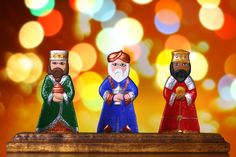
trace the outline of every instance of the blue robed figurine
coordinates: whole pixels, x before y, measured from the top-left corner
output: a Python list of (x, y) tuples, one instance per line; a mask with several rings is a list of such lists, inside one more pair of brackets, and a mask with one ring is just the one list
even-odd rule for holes
[(113, 132), (117, 133), (121, 132), (130, 133), (138, 133), (138, 129), (135, 112), (133, 102), (138, 95), (138, 91), (137, 87), (134, 83), (129, 77), (130, 65), (129, 66), (130, 60), (130, 56), (126, 53), (122, 51), (117, 51), (119, 52), (114, 52), (107, 56), (108, 66), (108, 72), (109, 76), (104, 80), (99, 89), (99, 93), (104, 101), (102, 111), (98, 125), (97, 132), (100, 133), (109, 133)]

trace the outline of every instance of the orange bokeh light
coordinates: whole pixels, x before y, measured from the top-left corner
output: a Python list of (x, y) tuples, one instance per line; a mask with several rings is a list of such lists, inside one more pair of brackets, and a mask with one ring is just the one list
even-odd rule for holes
[(51, 13), (45, 16), (42, 16), (38, 18), (38, 21), (42, 26), (44, 30), (45, 36), (52, 36), (58, 33), (62, 27), (63, 25), (63, 18), (60, 12), (54, 9)]
[(232, 15), (225, 13), (224, 16), (224, 23), (221, 29), (220, 29), (216, 31), (215, 30), (216, 35), (223, 39), (227, 39), (228, 40), (233, 38), (234, 36), (235, 38), (236, 32), (236, 21)]

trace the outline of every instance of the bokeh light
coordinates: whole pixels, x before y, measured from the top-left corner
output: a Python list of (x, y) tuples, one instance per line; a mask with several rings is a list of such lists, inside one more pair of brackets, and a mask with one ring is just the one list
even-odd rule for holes
[(33, 83), (37, 81), (41, 76), (43, 68), (43, 64), (39, 57), (34, 53), (32, 52), (30, 53), (26, 53), (25, 55), (27, 56), (31, 63), (29, 64), (32, 66), (29, 66), (31, 69), (29, 76), (23, 81), (26, 83)]
[(123, 43), (123, 45), (127, 45), (128, 46), (133, 45), (137, 43), (142, 40), (143, 34), (143, 28), (141, 23), (137, 20), (133, 18), (121, 18), (116, 24), (114, 28), (115, 28), (119, 36), (119, 38)]
[(209, 44), (205, 41), (200, 41), (197, 46), (198, 46), (199, 51), (203, 53), (207, 52), (209, 49)]
[(137, 87), (139, 84), (139, 77), (137, 71), (136, 73), (136, 69), (135, 71), (131, 66), (130, 68), (130, 72), (129, 76), (136, 85)]
[(199, 12), (199, 18), (202, 25), (206, 28), (210, 30), (218, 30), (223, 26), (224, 22), (224, 15), (222, 10), (218, 7), (217, 6), (213, 7), (206, 6), (202, 6)]
[(226, 60), (224, 65), (224, 69), (226, 74), (231, 74), (236, 76), (236, 53), (232, 53)]
[(82, 65), (83, 65), (80, 55), (76, 52), (74, 51), (70, 51), (69, 54), (69, 66), (70, 68), (69, 72), (72, 78), (74, 78), (78, 76), (82, 69)]
[(178, 49), (191, 50), (191, 45), (187, 38), (184, 36), (179, 34), (175, 34), (170, 36), (169, 36), (166, 41), (165, 44), (165, 49), (172, 49), (174, 50)]
[[(42, 7), (34, 8), (30, 8), (30, 11), (32, 15), (37, 16), (44, 16), (48, 14), (54, 9), (55, 5), (55, 0), (47, 0), (47, 3), (42, 5), (40, 6)], [(42, 3), (46, 0), (44, 0), (40, 3)], [(37, 0), (34, 0), (34, 1), (38, 1)], [(38, 0), (39, 1), (40, 1), (42, 0)]]
[(134, 0), (132, 1), (138, 4), (142, 4), (141, 5), (147, 4), (153, 1), (151, 0)]
[(230, 88), (230, 92), (232, 96), (233, 99), (236, 100), (236, 80), (235, 78), (231, 84)]
[[(116, 10), (116, 6), (114, 2), (112, 1), (114, 0), (106, 0), (102, 5), (100, 10), (94, 13), (92, 17), (94, 18), (92, 19), (103, 22), (108, 20), (111, 19), (114, 14), (115, 14)], [(98, 1), (100, 0), (96, 0)]]
[(175, 33), (179, 30), (180, 26), (180, 20), (178, 16), (174, 11), (170, 10), (169, 10), (163, 9), (165, 10), (160, 10), (160, 11), (156, 13), (154, 20), (155, 25), (158, 31), (164, 34), (168, 34), (167, 35)]
[(208, 71), (208, 63), (206, 57), (200, 53), (196, 52), (191, 52), (190, 55), (191, 70), (191, 74), (190, 74), (195, 81), (198, 81), (204, 78), (206, 75)]
[(198, 115), (200, 126), (200, 132), (205, 133), (217, 133), (219, 128), (219, 124), (215, 119), (214, 121), (212, 114), (207, 111), (200, 110), (198, 111)]
[(94, 111), (100, 111), (102, 107), (103, 103), (103, 99), (102, 98), (99, 94), (99, 88), (103, 80), (101, 76), (95, 72), (89, 71), (90, 72), (86, 72), (79, 76), (79, 78), (82, 82), (83, 87), (82, 85), (79, 90), (78, 88), (80, 96), (84, 106), (88, 109)]
[(168, 67), (170, 66), (172, 55), (172, 51), (174, 50), (170, 49), (165, 49), (159, 53), (156, 60), (156, 64), (157, 68), (165, 66)]
[(61, 13), (57, 10), (53, 10), (51, 13), (45, 16), (40, 17), (39, 16), (38, 21), (42, 26), (43, 27), (45, 36), (52, 36), (59, 32), (62, 27), (63, 23), (63, 19)]
[(32, 64), (32, 63), (29, 58), (25, 55), (21, 53), (17, 53), (15, 54), (14, 54), (8, 59), (6, 67), (6, 71), (9, 78), (10, 79), (15, 82), (21, 82), (26, 80), (29, 76), (31, 72)]
[(84, 43), (75, 44), (77, 45), (73, 46), (71, 50), (75, 52), (80, 56), (82, 64), (82, 69), (80, 70), (85, 71), (86, 71), (92, 68), (95, 64), (97, 60), (97, 54), (95, 49), (91, 44), (83, 42)]
[(221, 98), (226, 101), (231, 101), (232, 99), (231, 90), (230, 92), (230, 87), (235, 78), (233, 75), (226, 74), (228, 75), (224, 75), (223, 78), (222, 76), (218, 83), (218, 91), (220, 95)]
[(121, 40), (118, 36), (118, 35), (117, 31), (113, 28), (106, 28), (102, 30), (101, 30), (96, 37), (96, 44), (98, 49), (103, 53), (107, 55), (111, 53), (111, 52), (115, 52), (120, 50), (123, 49), (123, 45)]
[(162, 90), (164, 89), (164, 86), (167, 80), (170, 75), (169, 68), (169, 66), (162, 66), (164, 67), (159, 67), (157, 71), (156, 78), (156, 84), (158, 85), (157, 87)]
[(168, 10), (174, 12), (178, 17), (178, 19), (181, 19), (182, 17), (182, 9), (178, 1), (174, 0), (160, 0), (156, 3), (155, 8), (155, 13), (157, 13), (162, 10)]
[(102, 1), (104, 0), (75, 0), (75, 5), (76, 9), (82, 13), (87, 14), (91, 16), (95, 13), (100, 10), (104, 2)]
[(220, 29), (216, 31), (216, 35), (223, 39), (229, 40), (230, 39), (234, 38), (236, 34), (236, 22), (235, 18), (231, 15), (226, 13), (224, 13), (224, 23), (221, 29)]
[(219, 97), (220, 98), (216, 98), (215, 102), (217, 106), (219, 111), (221, 112), (225, 112), (234, 110), (236, 107), (236, 102), (231, 100), (227, 101), (229, 100), (224, 100), (223, 98)]
[(200, 5), (210, 7), (214, 7), (219, 5), (221, 0), (197, 0), (197, 1)]
[(30, 9), (39, 9), (43, 7), (47, 4), (49, 0), (24, 0), (26, 7), (28, 7)]
[(19, 40), (21, 45), (25, 48), (34, 48), (38, 46), (43, 40), (44, 36), (44, 32), (42, 27), (38, 22), (34, 21), (30, 21), (26, 23), (21, 27), (19, 34)]
[(202, 83), (202, 87), (207, 90), (213, 90), (215, 88), (215, 84), (214, 80), (210, 79), (205, 79)]

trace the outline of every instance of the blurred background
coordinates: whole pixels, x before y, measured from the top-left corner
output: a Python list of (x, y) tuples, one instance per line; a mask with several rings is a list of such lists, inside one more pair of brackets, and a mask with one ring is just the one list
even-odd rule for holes
[(0, 156), (5, 156), (5, 144), (18, 132), (34, 132), (42, 106), (41, 90), (42, 82), (46, 74), (49, 54), (50, 49), (65, 49), (69, 51), (70, 74), (73, 80), (76, 93), (74, 101), (80, 132), (95, 132), (99, 118), (103, 102), (98, 93), (98, 89), (103, 80), (107, 75), (107, 66), (106, 57), (109, 53), (122, 49), (131, 55), (131, 67), (130, 76), (139, 87), (139, 95), (134, 103), (140, 132), (157, 132), (165, 104), (162, 92), (165, 82), (169, 74), (169, 66), (171, 58), (171, 51), (178, 49), (191, 50), (190, 56), (192, 67), (191, 75), (195, 81), (198, 93), (196, 104), (201, 132), (220, 133), (231, 145), (231, 156), (236, 156), (236, 46), (236, 0), (199, 0), (193, 1), (185, 0), (58, 0), (2, 0), (0, 7), (0, 28), (1, 32), (0, 41), (0, 146)]

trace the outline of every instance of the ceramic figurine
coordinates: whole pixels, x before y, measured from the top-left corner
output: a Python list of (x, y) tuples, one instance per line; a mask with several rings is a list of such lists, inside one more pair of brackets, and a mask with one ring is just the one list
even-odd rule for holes
[(73, 84), (71, 78), (68, 74), (69, 70), (68, 59), (68, 51), (62, 50), (51, 50), (50, 55), (48, 69), (48, 73), (45, 78), (43, 84), (41, 93), (43, 100), (43, 104), (40, 116), (36, 130), (37, 133), (44, 132), (56, 132), (56, 133), (60, 132), (64, 133), (65, 132), (74, 133), (78, 132), (78, 126), (77, 122), (76, 115), (73, 104), (74, 90)]
[(134, 83), (129, 77), (130, 65), (130, 56), (126, 53), (122, 51), (117, 51), (119, 52), (114, 52), (108, 55), (107, 59), (108, 63), (108, 75), (101, 85), (99, 89), (99, 93), (103, 99), (104, 102), (97, 130), (98, 133), (109, 133), (113, 132), (118, 133), (122, 132), (127, 133), (138, 133), (138, 128), (137, 124), (135, 111), (134, 109), (133, 102), (138, 95), (138, 91), (137, 87)]
[(172, 61), (170, 65), (170, 71), (171, 75), (166, 82), (163, 93), (166, 103), (161, 122), (159, 130), (160, 133), (167, 132), (175, 132), (192, 133), (194, 132), (199, 134), (200, 130), (195, 106), (195, 101), (197, 94), (195, 84), (193, 80), (190, 75), (191, 69), (190, 59), (189, 58), (190, 52), (183, 50), (177, 50), (172, 53)]

